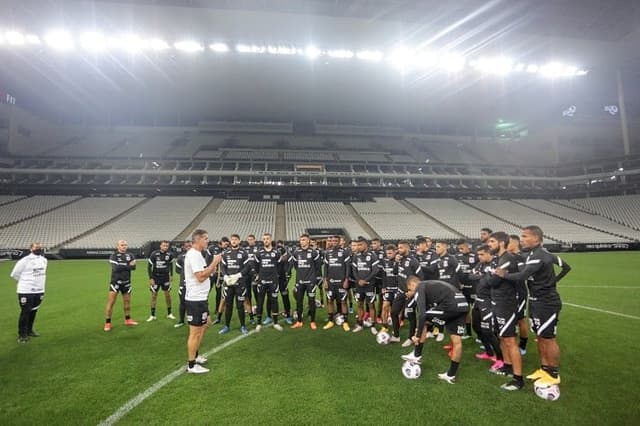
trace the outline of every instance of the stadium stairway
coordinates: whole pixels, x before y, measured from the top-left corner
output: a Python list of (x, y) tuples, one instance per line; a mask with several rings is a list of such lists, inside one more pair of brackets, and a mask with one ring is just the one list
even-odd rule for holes
[[(366, 221), (362, 217), (355, 209), (350, 203), (344, 203), (346, 208), (359, 225), (363, 228), (363, 230), (371, 236), (371, 238), (381, 238)], [(350, 238), (353, 239), (358, 236), (351, 235)]]
[(104, 227), (126, 215), (137, 209), (148, 202), (154, 198), (150, 197), (148, 198), (141, 198), (140, 202), (136, 203), (135, 205), (128, 209), (124, 211), (120, 214), (112, 217), (108, 220), (97, 226), (73, 237), (54, 246), (53, 246), (48, 250), (52, 253), (57, 253), (58, 249), (59, 249), (70, 243), (75, 241), (100, 229)]
[[(194, 218), (183, 230), (176, 238), (177, 241), (182, 241), (190, 238), (193, 231), (203, 220), (208, 214), (212, 214), (216, 212), (224, 201), (223, 199), (212, 198), (206, 206)], [(215, 231), (213, 230), (206, 230), (212, 233)]]
[[(500, 220), (500, 221), (508, 223), (520, 229), (522, 225), (510, 221), (494, 214), (490, 211), (484, 210), (479, 208), (472, 204), (467, 202), (461, 199), (457, 201), (459, 201), (467, 206), (484, 213), (494, 217)], [(563, 243), (562, 241), (552, 238), (548, 235), (547, 234), (543, 234), (545, 239), (546, 239), (559, 243)]]
[[(6, 224), (0, 227), (0, 229), (6, 228), (15, 224), (21, 222), (31, 219), (35, 217), (44, 215), (50, 212), (68, 205), (73, 203), (83, 198), (79, 196), (67, 202), (37, 213), (20, 219)], [(16, 200), (14, 201), (19, 201), (24, 199)], [(6, 203), (9, 204), (11, 203)]]
[[(611, 232), (605, 229), (599, 228), (575, 221), (568, 217), (563, 217), (528, 205), (515, 200), (510, 200), (511, 202), (538, 212), (558, 219), (578, 225), (582, 227), (605, 233), (614, 236), (627, 239), (634, 240), (634, 239), (626, 235), (619, 234)], [(567, 208), (572, 208), (561, 204), (557, 204)], [(553, 201), (547, 200), (545, 200), (551, 202)], [(592, 212), (588, 214), (593, 214)]]
[(274, 240), (276, 241), (281, 240), (286, 241), (286, 218), (285, 207), (284, 202), (278, 202), (276, 206), (276, 215), (274, 235)]
[(466, 238), (463, 234), (452, 228), (445, 223), (438, 220), (432, 216), (428, 214), (410, 202), (406, 200), (398, 200), (400, 204), (401, 204), (408, 208), (411, 212), (425, 216), (431, 220), (439, 224), (444, 228), (459, 236), (461, 238)]
[(17, 198), (5, 201), (6, 202), (0, 202), (0, 206), (2, 206), (10, 204), (24, 199), (24, 198), (28, 198), (25, 196), (17, 196)]

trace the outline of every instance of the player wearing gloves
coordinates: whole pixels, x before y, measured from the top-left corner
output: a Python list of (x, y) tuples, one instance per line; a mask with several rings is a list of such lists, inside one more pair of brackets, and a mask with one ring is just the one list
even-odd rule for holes
[(241, 326), (241, 333), (246, 334), (248, 333), (245, 323), (245, 316), (244, 301), (248, 291), (247, 284), (249, 284), (245, 278), (248, 274), (249, 270), (249, 257), (246, 251), (240, 247), (240, 237), (236, 234), (230, 235), (230, 247), (223, 252), (221, 259), (220, 266), (224, 284), (224, 289), (223, 296), (225, 300), (225, 325), (219, 332), (219, 334), (227, 334), (230, 330), (230, 324), (233, 312), (233, 303), (236, 299), (239, 319)]

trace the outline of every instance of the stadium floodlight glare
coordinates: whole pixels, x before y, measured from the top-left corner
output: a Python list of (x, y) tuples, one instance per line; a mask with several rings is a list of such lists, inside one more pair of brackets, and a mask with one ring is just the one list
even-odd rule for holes
[(502, 57), (490, 58), (481, 58), (469, 64), (485, 74), (496, 75), (500, 75), (504, 76), (511, 72), (513, 68), (513, 62), (510, 58)]
[(283, 46), (276, 46), (270, 45), (266, 47), (269, 54), (278, 55), (294, 55), (297, 53), (297, 49), (295, 47)]
[(13, 45), (20, 46), (25, 44), (25, 38), (23, 34), (19, 32), (15, 31), (9, 31), (4, 34), (5, 39), (8, 44)]
[(315, 59), (321, 55), (322, 51), (316, 47), (312, 45), (308, 46), (307, 46), (303, 53), (309, 58), (311, 59)]
[(542, 66), (539, 71), (542, 76), (553, 79), (557, 78), (562, 76), (565, 66), (558, 62), (551, 62)]
[(439, 62), (439, 66), (443, 69), (450, 72), (456, 72), (460, 71), (464, 68), (465, 62), (465, 58), (458, 54), (449, 53), (441, 57)]
[(170, 49), (170, 46), (165, 40), (157, 38), (152, 38), (148, 43), (150, 48), (155, 51), (161, 51), (165, 50)]
[(54, 30), (46, 34), (44, 38), (46, 43), (52, 48), (56, 50), (61, 50), (61, 51), (74, 49), (75, 45), (70, 33), (64, 30)]
[(363, 50), (356, 53), (356, 57), (361, 60), (372, 61), (380, 61), (384, 58), (384, 54), (382, 52), (375, 50)]
[(539, 70), (539, 66), (535, 64), (529, 64), (526, 69), (526, 72), (529, 73), (537, 73)]
[(27, 34), (26, 36), (25, 34), (25, 39), (28, 44), (37, 45), (41, 44), (40, 38), (36, 35), (32, 34)]
[(213, 51), (217, 53), (225, 53), (229, 51), (229, 48), (227, 44), (223, 43), (213, 43), (209, 45), (209, 48)]
[(80, 37), (80, 45), (85, 49), (91, 51), (97, 52), (105, 50), (107, 46), (106, 39), (102, 33), (94, 32), (85, 32)]
[(517, 63), (513, 68), (513, 71), (518, 72), (523, 72), (525, 69), (525, 64), (521, 63)]
[(135, 53), (141, 50), (145, 49), (149, 47), (149, 42), (145, 40), (134, 34), (128, 34), (120, 37), (116, 37), (108, 39), (108, 44), (112, 47), (126, 51), (131, 53)]
[(200, 52), (204, 51), (204, 47), (198, 42), (190, 40), (185, 40), (183, 41), (179, 41), (174, 43), (174, 47), (178, 50), (188, 52)]
[(392, 52), (387, 56), (387, 60), (394, 66), (402, 70), (405, 70), (413, 64), (414, 55), (412, 51), (406, 48), (398, 48)]
[(261, 54), (266, 52), (266, 48), (265, 46), (253, 45), (240, 44), (236, 45), (236, 51), (240, 53), (248, 53)]
[(588, 74), (588, 70), (582, 69), (581, 69), (576, 72), (577, 77), (578, 76), (583, 76)]
[(332, 58), (343, 59), (348, 59), (353, 58), (354, 54), (354, 52), (350, 50), (344, 49), (336, 49), (334, 50), (328, 50), (326, 55)]

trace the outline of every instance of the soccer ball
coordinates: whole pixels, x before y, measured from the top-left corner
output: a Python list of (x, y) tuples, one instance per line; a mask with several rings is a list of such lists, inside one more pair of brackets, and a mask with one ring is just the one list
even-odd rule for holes
[(386, 332), (379, 332), (376, 336), (376, 340), (378, 344), (384, 345), (388, 344), (390, 339), (390, 335)]
[(541, 398), (547, 400), (551, 401), (555, 401), (559, 399), (560, 395), (560, 389), (558, 385), (539, 385), (534, 382), (534, 390), (536, 395)]
[(363, 321), (363, 323), (364, 327), (368, 327), (367, 328), (372, 326), (373, 324), (372, 320), (368, 318)]
[(344, 320), (343, 316), (339, 315), (335, 317), (335, 324), (339, 326), (341, 326), (344, 322)]
[(416, 379), (420, 377), (421, 373), (421, 368), (419, 364), (410, 362), (411, 361), (405, 361), (402, 366), (402, 373), (406, 379)]
[(387, 321), (387, 325), (390, 326), (392, 326), (393, 325), (393, 321), (390, 315)]

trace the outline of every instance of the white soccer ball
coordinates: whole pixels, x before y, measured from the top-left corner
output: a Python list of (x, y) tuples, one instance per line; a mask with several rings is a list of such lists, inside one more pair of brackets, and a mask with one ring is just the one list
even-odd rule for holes
[(539, 385), (534, 382), (534, 390), (536, 395), (541, 398), (547, 400), (551, 401), (555, 401), (559, 399), (560, 395), (560, 389), (558, 385)]
[(392, 326), (393, 325), (393, 321), (391, 316), (390, 315), (387, 321), (387, 325), (389, 326)]
[(384, 345), (388, 344), (390, 339), (390, 335), (386, 332), (380, 331), (376, 336), (376, 340), (378, 344)]
[(342, 326), (343, 322), (344, 324), (344, 320), (343, 316), (339, 315), (335, 317), (335, 324), (339, 326)]
[(419, 364), (408, 361), (405, 361), (402, 366), (402, 373), (406, 379), (416, 379), (420, 377), (421, 373), (421, 368)]
[(368, 327), (367, 328), (372, 326), (373, 324), (372, 320), (369, 318), (367, 318), (367, 319), (363, 321), (363, 322), (364, 327)]

